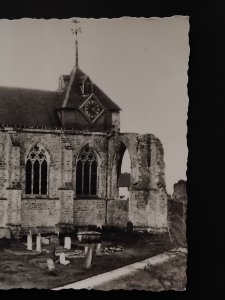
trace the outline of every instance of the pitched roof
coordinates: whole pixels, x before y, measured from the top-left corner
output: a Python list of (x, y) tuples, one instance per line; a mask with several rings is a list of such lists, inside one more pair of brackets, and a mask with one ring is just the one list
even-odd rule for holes
[[(81, 87), (82, 82), (88, 78), (90, 80), (88, 76), (78, 67), (75, 67), (72, 71), (70, 77), (70, 81), (67, 88), (66, 95), (65, 99), (64, 100), (63, 107), (72, 108), (77, 108), (82, 104), (85, 99), (82, 94)], [(104, 107), (110, 110), (115, 111), (121, 110), (121, 108), (110, 99), (96, 84), (92, 83), (93, 85), (93, 92), (97, 97), (100, 101)]]
[[(21, 125), (27, 127), (49, 127), (47, 128), (61, 127), (57, 116), (56, 110), (62, 107), (67, 108), (77, 109), (86, 98), (82, 95), (81, 84), (84, 77), (89, 78), (78, 68), (74, 68), (70, 75), (62, 75), (63, 78), (67, 83), (62, 91), (48, 91), (22, 88), (0, 87), (0, 124), (11, 125)], [(104, 107), (109, 110), (114, 111), (121, 110), (103, 91), (94, 84), (93, 85), (93, 91)]]
[(0, 87), (0, 124), (17, 125), (22, 125), (27, 127), (31, 127), (44, 126), (51, 128), (60, 126), (58, 119), (54, 110), (61, 106), (62, 101), (61, 94), (57, 92), (29, 89), (22, 88)]

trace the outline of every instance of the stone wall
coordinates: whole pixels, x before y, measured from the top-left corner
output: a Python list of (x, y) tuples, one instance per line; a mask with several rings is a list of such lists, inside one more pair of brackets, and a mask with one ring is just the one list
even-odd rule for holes
[(59, 224), (60, 216), (60, 201), (58, 200), (44, 199), (22, 199), (21, 204), (21, 223), (22, 227), (54, 227), (58, 222)]
[(120, 112), (112, 112), (112, 130), (117, 132), (120, 131)]
[[(97, 196), (100, 198), (105, 198), (106, 196), (106, 192), (107, 170), (107, 150), (108, 152), (106, 135), (104, 134), (84, 133), (84, 135), (78, 135), (76, 136), (72, 135), (68, 135), (68, 138), (70, 141), (73, 153), (72, 172), (72, 182), (75, 183), (76, 181), (76, 163), (79, 155), (84, 146), (88, 144), (90, 148), (92, 148), (95, 153), (97, 157), (98, 167), (98, 172), (97, 170), (98, 175), (97, 186)], [(76, 192), (74, 188), (74, 194), (76, 198)]]
[(75, 226), (96, 225), (98, 226), (105, 225), (106, 211), (106, 202), (105, 200), (93, 199), (85, 199), (77, 200), (78, 199), (74, 200), (74, 222), (73, 222)]
[(16, 225), (20, 226), (21, 224), (21, 190), (19, 189), (11, 188), (7, 188), (7, 201), (8, 203), (7, 208), (8, 220), (7, 224)]
[[(8, 133), (0, 130), (0, 199), (6, 199), (7, 204), (2, 205), (2, 214), (6, 220), (5, 211), (7, 206), (7, 222), (17, 225), (21, 223), (22, 227), (35, 226), (49, 227), (64, 223), (77, 226), (88, 225), (103, 225), (107, 223), (112, 226), (125, 227), (128, 221), (132, 222), (135, 228), (141, 228), (151, 230), (164, 230), (167, 225), (167, 198), (164, 174), (164, 157), (163, 148), (160, 142), (154, 135), (148, 134), (142, 135), (134, 133), (124, 133), (116, 132), (112, 134), (89, 132), (75, 132), (56, 130), (49, 130), (22, 129), (18, 131), (12, 130)], [(47, 197), (31, 196), (25, 195), (25, 165), (26, 157), (30, 150), (36, 143), (41, 144), (46, 150), (49, 156), (48, 181), (48, 193)], [(83, 147), (88, 144), (92, 148), (96, 155), (98, 163), (97, 195), (98, 199), (77, 199), (76, 194), (76, 165), (78, 156)], [(124, 153), (127, 148), (131, 162), (131, 182), (129, 202), (119, 199), (118, 176)]]
[(116, 134), (109, 139), (109, 160), (108, 197), (114, 199), (118, 199), (118, 178), (120, 170), (121, 159), (126, 149), (128, 150), (131, 162), (131, 181), (129, 207), (129, 219), (134, 225), (135, 229), (147, 229), (151, 231), (162, 231), (166, 230), (167, 224), (167, 197), (164, 170), (165, 166), (164, 161), (164, 154), (161, 142), (153, 134), (146, 134), (142, 135), (133, 133), (123, 133), (119, 134)]
[[(59, 188), (64, 188), (69, 184), (74, 191), (74, 196), (76, 191), (75, 187), (76, 177), (76, 160), (82, 148), (87, 144), (95, 150), (98, 160), (98, 194), (99, 198), (104, 198), (106, 194), (107, 168), (107, 143), (106, 134), (97, 133), (71, 134), (65, 134), (58, 130), (54, 131), (49, 131), (43, 134), (43, 132), (28, 130), (30, 131), (22, 131), (18, 133), (18, 138), (20, 142), (20, 146), (13, 148), (10, 142), (9, 135), (5, 134), (4, 136), (0, 137), (2, 140), (8, 137), (9, 141), (5, 146), (1, 146), (2, 159), (0, 155), (0, 188), (0, 199), (3, 198), (3, 194), (6, 188), (14, 181), (19, 181), (22, 189), (22, 198), (25, 197), (25, 159), (31, 148), (37, 143), (43, 145), (50, 157), (50, 161), (48, 181), (48, 185), (49, 189), (48, 194), (50, 198), (58, 198)], [(7, 180), (10, 176), (10, 182)]]
[(169, 229), (173, 243), (175, 247), (179, 246), (186, 247), (186, 214), (187, 202), (186, 185), (186, 181), (182, 180), (181, 180), (174, 184), (174, 191), (172, 197), (168, 196), (168, 219)]
[(4, 200), (0, 200), (0, 227), (5, 227), (7, 223), (8, 219), (7, 212), (7, 207), (8, 203), (6, 199)]
[[(178, 182), (174, 184), (174, 189), (172, 197), (173, 198), (169, 201), (174, 203), (173, 206), (179, 207), (180, 213), (181, 216), (185, 218), (186, 217), (187, 201), (186, 183), (187, 182), (183, 180), (179, 180)], [(172, 205), (171, 203), (170, 205)]]
[(59, 194), (60, 204), (59, 208), (60, 212), (60, 224), (73, 224), (73, 201), (74, 203), (73, 196), (73, 190), (67, 189), (63, 189), (63, 188), (59, 190)]
[(107, 201), (107, 225), (110, 226), (114, 226), (120, 228), (126, 228), (127, 224), (127, 223), (129, 220), (129, 214), (128, 210), (129, 206), (129, 200), (124, 200), (120, 199), (122, 200), (111, 200)]
[(59, 133), (54, 133), (48, 132), (44, 134), (40, 132), (35, 132), (30, 131), (30, 132), (20, 132), (21, 150), (20, 158), (21, 172), (21, 179), (22, 197), (26, 196), (25, 195), (25, 162), (26, 156), (34, 145), (37, 143), (41, 144), (47, 151), (50, 157), (49, 175), (48, 177), (49, 185), (48, 183), (49, 190), (49, 194), (48, 192), (50, 198), (58, 198), (58, 190), (61, 185), (61, 172), (62, 160), (61, 141)]
[(7, 193), (6, 189), (9, 185), (9, 160), (10, 146), (10, 142), (9, 135), (5, 132), (0, 131), (0, 199), (6, 199), (7, 197)]

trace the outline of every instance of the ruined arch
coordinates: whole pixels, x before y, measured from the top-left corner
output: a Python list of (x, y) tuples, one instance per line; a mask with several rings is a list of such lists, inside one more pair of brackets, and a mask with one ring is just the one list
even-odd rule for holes
[[(112, 170), (111, 179), (111, 197), (115, 199), (118, 199), (119, 197), (119, 179), (121, 172), (121, 168), (124, 155), (127, 149), (130, 157), (130, 163), (131, 161), (131, 156), (128, 147), (126, 147), (125, 143), (121, 141), (120, 141), (117, 146), (116, 148), (113, 156), (111, 170)], [(132, 169), (132, 162), (131, 164), (131, 171)]]

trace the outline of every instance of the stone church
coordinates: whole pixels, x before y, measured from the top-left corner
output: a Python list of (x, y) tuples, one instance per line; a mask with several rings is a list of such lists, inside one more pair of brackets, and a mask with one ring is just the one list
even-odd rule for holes
[[(78, 48), (77, 48), (75, 65), (69, 75), (60, 75), (58, 89), (54, 91), (49, 91), (18, 88), (0, 87), (0, 235), (4, 236), (4, 232), (26, 232), (30, 229), (35, 232), (52, 232), (89, 225), (106, 226), (121, 228), (126, 228), (128, 222), (132, 222), (134, 229), (155, 232), (167, 230), (167, 196), (164, 175), (164, 167), (163, 148), (159, 139), (152, 134), (120, 133), (120, 107), (109, 98), (80, 68), (78, 64)], [(119, 185), (118, 185), (123, 155), (127, 149), (129, 153), (131, 162), (130, 187), (130, 199), (119, 199)]]

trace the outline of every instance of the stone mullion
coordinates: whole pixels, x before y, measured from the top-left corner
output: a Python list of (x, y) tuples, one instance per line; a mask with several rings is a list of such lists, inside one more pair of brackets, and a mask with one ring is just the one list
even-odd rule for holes
[(92, 168), (92, 164), (90, 161), (89, 166), (89, 195), (91, 195), (91, 172)]
[(82, 161), (82, 179), (81, 184), (82, 184), (81, 189), (81, 193), (83, 196), (84, 192), (84, 166), (85, 162)]
[(42, 162), (39, 162), (39, 195), (41, 195), (41, 168)]
[(50, 165), (46, 160), (47, 164), (47, 180), (46, 178), (47, 182), (47, 189), (46, 190), (48, 196), (49, 193), (49, 184), (50, 170)]

